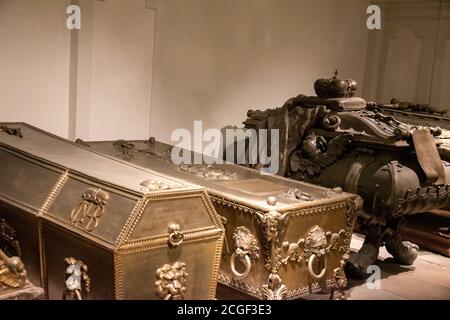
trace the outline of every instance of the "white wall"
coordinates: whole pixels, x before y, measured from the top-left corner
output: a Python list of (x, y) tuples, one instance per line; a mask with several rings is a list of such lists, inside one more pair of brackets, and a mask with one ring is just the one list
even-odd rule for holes
[(449, 92), (450, 66), (449, 44), (450, 40), (450, 0), (378, 0), (379, 4), (382, 8), (382, 30), (370, 34), (363, 95), (370, 100), (387, 103), (394, 97), (401, 100), (430, 104), (443, 110), (450, 111), (450, 96)]
[(204, 127), (220, 128), (228, 124), (239, 125), (246, 118), (247, 109), (280, 106), (289, 98), (300, 93), (313, 94), (313, 83), (319, 77), (330, 77), (337, 67), (344, 77), (352, 77), (362, 84), (365, 62), (368, 32), (366, 25), (368, 1), (356, 0), (322, 0), (316, 1), (300, 0), (149, 0), (149, 4), (156, 9), (156, 28), (154, 74), (151, 116), (151, 131), (153, 135), (167, 142), (174, 128), (192, 128), (193, 120), (204, 120)]
[(122, 139), (133, 139), (144, 138), (149, 135), (149, 124), (151, 99), (153, 52), (154, 18), (154, 10), (146, 7), (145, 0), (110, 0), (102, 1), (82, 0), (80, 4), (83, 16), (83, 26), (79, 32), (78, 51), (77, 97), (76, 108), (77, 120), (75, 126), (75, 137), (93, 140)]
[(68, 136), (68, 103), (70, 35), (65, 24), (65, 11), (69, 1), (62, 0), (0, 0), (0, 121), (23, 121), (45, 129), (62, 136)]
[(344, 77), (352, 77), (362, 83), (365, 64), (368, 31), (366, 25), (368, 0), (102, 0), (77, 0), (82, 9), (82, 29), (79, 33), (65, 29), (67, 0), (0, 0), (0, 121), (27, 121), (44, 129), (66, 137), (88, 139), (147, 138), (151, 135), (168, 142), (172, 130), (178, 128), (191, 128), (194, 120), (204, 120), (205, 127), (221, 127), (230, 124), (239, 125), (246, 117), (247, 109), (279, 106), (287, 99), (300, 93), (313, 94), (313, 81), (320, 77), (329, 77), (337, 67)]
[[(134, 139), (149, 136), (149, 126), (153, 54), (154, 10), (147, 8), (145, 0), (81, 0), (77, 1), (61, 0), (0, 0), (0, 121), (24, 121), (64, 137), (98, 140), (103, 139)], [(66, 26), (67, 15), (66, 10), (71, 2), (81, 5), (81, 31), (69, 31)]]

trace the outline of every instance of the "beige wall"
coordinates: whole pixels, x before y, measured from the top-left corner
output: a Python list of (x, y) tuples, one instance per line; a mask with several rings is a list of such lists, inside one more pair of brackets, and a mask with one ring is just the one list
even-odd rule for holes
[(450, 74), (450, 56), (447, 49), (450, 38), (450, 0), (378, 0), (378, 4), (382, 7), (382, 30), (370, 33), (367, 61), (367, 68), (365, 72), (365, 83), (363, 94), (366, 98), (380, 102), (388, 103), (393, 97), (403, 100), (430, 104), (450, 113), (450, 97), (448, 93)]
[(70, 36), (65, 23), (65, 11), (69, 1), (41, 0), (0, 0), (0, 121), (23, 121), (46, 129), (58, 135), (67, 136), (68, 132), (68, 101)]
[(204, 120), (205, 127), (220, 127), (230, 124), (239, 125), (244, 120), (247, 109), (279, 106), (287, 99), (300, 93), (313, 94), (313, 81), (320, 77), (329, 77), (337, 67), (343, 76), (363, 81), (368, 33), (365, 25), (367, 0), (103, 0), (79, 0), (82, 10), (82, 29), (78, 34), (65, 29), (67, 0), (0, 0), (0, 121), (26, 121), (63, 136), (87, 139), (146, 138), (152, 135), (167, 142), (174, 128), (191, 128), (194, 120)]
[(447, 114), (450, 114), (450, 0), (442, 0), (436, 47), (436, 53), (434, 59), (434, 69), (430, 104), (439, 106), (447, 111)]
[(193, 120), (204, 120), (204, 127), (222, 127), (228, 124), (239, 125), (246, 117), (247, 109), (279, 106), (289, 98), (300, 93), (313, 94), (313, 82), (320, 77), (329, 77), (337, 67), (344, 77), (352, 77), (362, 83), (365, 64), (368, 30), (366, 26), (368, 1), (356, 0), (337, 1), (333, 0), (306, 1), (299, 0), (149, 0), (150, 5), (156, 8), (156, 27), (155, 54), (151, 116), (151, 134), (168, 142), (173, 128), (191, 128)]
[(77, 120), (75, 124), (75, 137), (93, 140), (122, 139), (137, 139), (149, 136), (149, 124), (151, 98), (153, 53), (154, 11), (146, 6), (145, 0), (109, 0), (103, 1), (81, 0), (80, 4), (83, 16), (83, 26), (79, 33), (78, 50), (77, 98), (76, 107)]
[[(81, 0), (77, 1), (61, 0), (0, 0), (0, 121), (24, 121), (64, 137), (95, 140), (106, 139), (134, 139), (149, 136), (149, 126), (153, 54), (154, 10), (147, 7), (145, 0)], [(81, 5), (81, 31), (71, 31), (66, 28), (67, 8), (71, 2)]]

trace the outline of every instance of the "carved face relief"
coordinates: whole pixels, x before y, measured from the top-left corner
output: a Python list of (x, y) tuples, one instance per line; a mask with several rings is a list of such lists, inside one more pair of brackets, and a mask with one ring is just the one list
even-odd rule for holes
[(270, 241), (278, 236), (279, 222), (281, 215), (281, 214), (276, 211), (270, 211), (264, 216), (264, 220), (263, 221), (265, 224), (264, 228), (265, 230), (267, 240)]
[(305, 158), (312, 161), (317, 159), (321, 153), (325, 152), (327, 144), (327, 142), (324, 137), (318, 136), (317, 136), (313, 133), (312, 133), (305, 138), (302, 144), (302, 153)]
[(259, 253), (260, 249), (257, 245), (257, 239), (247, 228), (242, 226), (237, 228), (234, 233), (232, 238), (235, 249), (236, 254), (238, 257), (242, 257), (248, 254), (253, 263), (259, 258)]
[(326, 254), (327, 248), (327, 238), (325, 233), (323, 229), (318, 226), (316, 226), (310, 230), (305, 241), (305, 254), (307, 255), (314, 254), (318, 256), (319, 257)]

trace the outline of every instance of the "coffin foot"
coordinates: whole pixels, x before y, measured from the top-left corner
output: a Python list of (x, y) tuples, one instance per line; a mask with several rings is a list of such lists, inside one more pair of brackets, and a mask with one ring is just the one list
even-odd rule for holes
[(358, 253), (355, 253), (351, 255), (345, 267), (345, 271), (348, 276), (352, 278), (359, 279), (366, 279), (371, 275), (367, 271), (368, 267), (375, 264), (378, 258), (379, 250), (380, 246), (375, 245), (372, 243), (365, 241), (363, 246)]
[(379, 224), (373, 224), (375, 225), (367, 226), (366, 235), (364, 243), (359, 252), (351, 255), (345, 267), (346, 274), (352, 278), (359, 279), (364, 279), (368, 278), (370, 274), (367, 271), (368, 267), (375, 264), (378, 258), (379, 251), (386, 228)]
[(404, 265), (412, 265), (418, 256), (418, 252), (419, 248), (417, 245), (407, 241), (402, 241), (399, 236), (394, 236), (396, 237), (391, 238), (386, 242), (385, 246), (387, 250), (394, 258), (399, 264)]

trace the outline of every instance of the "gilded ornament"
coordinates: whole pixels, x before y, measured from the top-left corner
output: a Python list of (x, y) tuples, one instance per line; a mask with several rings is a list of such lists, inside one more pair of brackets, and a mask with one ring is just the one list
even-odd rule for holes
[(177, 262), (173, 265), (167, 264), (156, 271), (155, 293), (159, 299), (164, 300), (184, 300), (185, 296), (188, 274), (186, 271), (186, 264), (182, 262)]
[(71, 224), (75, 226), (79, 226), (83, 227), (87, 231), (93, 231), (97, 227), (102, 216), (104, 215), (107, 203), (109, 198), (109, 194), (101, 189), (89, 188), (83, 193), (82, 198), (82, 202), (73, 209), (70, 215), (70, 220)]
[(27, 272), (24, 265), (22, 261), (19, 257), (8, 257), (0, 248), (0, 289), (6, 288), (20, 288), (24, 286), (26, 282), (27, 278)]

